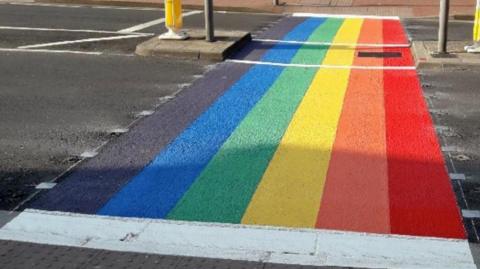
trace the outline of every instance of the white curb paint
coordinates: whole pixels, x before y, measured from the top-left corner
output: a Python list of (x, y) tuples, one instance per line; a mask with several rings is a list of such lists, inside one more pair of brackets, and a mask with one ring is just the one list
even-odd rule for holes
[(185, 222), (145, 219), (121, 218), (32, 210), (26, 210), (0, 229), (0, 239), (56, 245), (157, 254), (240, 260), (320, 266), (325, 265), (376, 268), (440, 268), (471, 269), (476, 268), (467, 241), (435, 238), (386, 235), (306, 229), (295, 229), (240, 225)]
[(0, 48), (0, 52), (27, 52), (46, 53), (66, 54), (73, 54), (92, 55), (101, 55), (104, 53), (100, 52), (90, 52), (80, 51), (60, 50), (54, 50), (34, 49), (26, 49), (4, 48)]
[[(134, 32), (160, 24), (165, 22), (165, 18), (161, 18), (161, 19), (154, 20), (152, 21), (137, 25), (124, 29), (118, 31), (118, 33), (129, 33)], [(203, 12), (201, 11), (192, 11), (184, 13), (183, 12), (183, 17), (185, 17), (197, 14), (201, 14)]]
[(357, 15), (337, 14), (331, 14), (311, 13), (293, 13), (292, 16), (295, 17), (308, 17), (329, 18), (350, 18), (369, 19), (390, 20), (399, 20), (401, 19), (397, 16), (382, 16), (362, 15)]
[(344, 43), (330, 42), (326, 42), (294, 41), (283, 40), (265, 39), (253, 39), (252, 41), (258, 42), (271, 43), (289, 44), (310, 45), (326, 46), (335, 47), (360, 48), (364, 47), (365, 48), (407, 48), (411, 47), (411, 44), (384, 44), (362, 43)]
[(133, 35), (128, 35), (114, 36), (98, 38), (91, 38), (75, 40), (65, 41), (46, 43), (30, 45), (23, 46), (17, 47), (20, 49), (27, 49), (38, 48), (55, 46), (66, 45), (82, 43), (94, 42), (105, 41), (117, 40), (133, 38), (139, 38), (147, 36), (151, 36), (154, 34), (131, 34)]
[(281, 63), (269, 62), (253, 61), (245, 60), (227, 59), (226, 62), (245, 64), (256, 65), (264, 65), (275, 66), (288, 67), (311, 68), (316, 68), (339, 69), (343, 69), (366, 70), (416, 70), (416, 66), (365, 66), (345, 65), (347, 66), (339, 65), (327, 65), (301, 64)]

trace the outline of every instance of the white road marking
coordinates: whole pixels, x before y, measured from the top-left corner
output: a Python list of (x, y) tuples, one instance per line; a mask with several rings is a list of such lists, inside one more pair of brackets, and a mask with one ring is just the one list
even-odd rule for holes
[(411, 47), (411, 44), (384, 44), (362, 43), (348, 43), (326, 42), (320, 42), (298, 41), (288, 41), (284, 40), (264, 39), (253, 39), (252, 41), (268, 43), (292, 44), (307, 45), (316, 45), (323, 46), (338, 47), (357, 48), (361, 47), (370, 48), (407, 48)]
[(476, 210), (468, 210), (464, 209), (463, 211), (462, 209), (462, 216), (465, 218), (480, 218), (480, 211)]
[(124, 10), (129, 10), (150, 11), (163, 10), (162, 8), (146, 7), (130, 7), (112, 6), (108, 6), (86, 5), (82, 5), (64, 4), (46, 3), (42, 3), (34, 2), (33, 0), (30, 2), (13, 2), (15, 1), (3, 3), (0, 0), (0, 4), (18, 5), (27, 6), (53, 7), (64, 8), (86, 8), (103, 9)]
[(127, 128), (116, 128), (108, 131), (110, 132), (108, 133), (115, 134), (122, 134), (127, 132), (130, 130)]
[(98, 216), (33, 210), (26, 210), (0, 229), (0, 239), (55, 245), (157, 254), (240, 260), (260, 262), (294, 264), (318, 266), (340, 266), (370, 268), (436, 268), (475, 269), (474, 261), (467, 240), (459, 240), (425, 237), (387, 235), (308, 229), (297, 229), (227, 224), (202, 223)]
[(466, 180), (466, 178), (465, 174), (457, 173), (450, 173), (449, 175), (452, 180)]
[(442, 152), (461, 152), (462, 150), (462, 149), (456, 146), (444, 146), (441, 148)]
[(8, 48), (0, 48), (0, 52), (28, 52), (43, 53), (47, 53), (66, 54), (74, 54), (93, 55), (101, 55), (104, 53), (100, 52), (89, 52), (81, 51), (61, 50), (53, 50), (33, 49), (28, 49)]
[(43, 182), (39, 184), (34, 188), (41, 190), (50, 189), (51, 189), (56, 186), (57, 183), (51, 182)]
[(227, 59), (226, 62), (245, 64), (256, 65), (264, 65), (275, 66), (288, 67), (311, 68), (320, 68), (339, 69), (343, 69), (366, 70), (416, 70), (416, 66), (363, 66), (349, 65), (345, 66), (339, 65), (329, 65), (303, 64), (279, 63), (271, 62), (253, 61), (245, 60)]
[(82, 158), (92, 158), (96, 156), (97, 154), (98, 156), (98, 152), (97, 151), (93, 151), (94, 150), (90, 151), (86, 151), (84, 152), (79, 156)]
[(142, 117), (149, 116), (155, 113), (154, 112), (153, 110), (145, 110), (143, 111), (142, 111), (136, 114), (136, 117)]
[(163, 10), (162, 8), (146, 7), (124, 7), (106, 6), (90, 6), (91, 8), (98, 9), (108, 9), (125, 10), (131, 10), (148, 11), (159, 11)]
[[(148, 28), (165, 22), (165, 18), (160, 18), (162, 19), (159, 19), (151, 21), (141, 24), (137, 25), (124, 29), (118, 31), (118, 33), (128, 33), (140, 31), (140, 30)], [(183, 14), (183, 17), (185, 17), (193, 15), (202, 13), (202, 11), (191, 11)]]
[(75, 40), (65, 41), (46, 43), (30, 45), (23, 46), (17, 47), (20, 49), (27, 49), (38, 48), (55, 46), (66, 45), (82, 43), (96, 42), (103, 41), (119, 40), (123, 39), (138, 38), (147, 36), (151, 36), (154, 34), (131, 34), (133, 35), (128, 35), (114, 36), (98, 38), (91, 38)]
[[(4, 26), (0, 26), (0, 30), (9, 30), (30, 31), (42, 31), (63, 32), (73, 32), (94, 33), (115, 34), (122, 34), (115, 31), (93, 30), (85, 29), (73, 29), (53, 28), (45, 28), (25, 27)], [(153, 35), (153, 33), (152, 33), (131, 32), (133, 33), (129, 33), (129, 34), (148, 35)]]
[(32, 2), (15, 2), (13, 1), (8, 3), (9, 5), (13, 5), (32, 6), (37, 6), (52, 7), (71, 8), (76, 8), (85, 7), (81, 5), (62, 4), (56, 4), (40, 3)]
[(309, 17), (330, 18), (351, 18), (370, 19), (391, 20), (399, 20), (401, 19), (397, 16), (381, 16), (363, 15), (359, 15), (335, 14), (331, 14), (311, 13), (293, 13), (292, 16), (295, 17)]

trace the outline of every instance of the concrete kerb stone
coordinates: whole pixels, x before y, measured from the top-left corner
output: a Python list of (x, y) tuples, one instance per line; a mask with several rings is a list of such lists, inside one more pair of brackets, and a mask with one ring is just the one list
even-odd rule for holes
[(188, 40), (161, 40), (156, 36), (138, 45), (136, 49), (136, 54), (142, 56), (172, 57), (177, 58), (195, 60), (218, 61), (222, 61), (240, 49), (249, 42), (252, 40), (250, 32), (238, 31), (215, 31), (216, 38), (216, 42), (205, 42), (205, 30), (193, 29), (186, 32), (191, 36)]
[(436, 41), (414, 41), (412, 44), (413, 52), (417, 68), (444, 68), (446, 67), (480, 65), (480, 54), (474, 54), (464, 52), (464, 47), (472, 42), (470, 41), (450, 41), (448, 44), (448, 50), (449, 54), (445, 57), (435, 57), (431, 55), (436, 51), (437, 43)]

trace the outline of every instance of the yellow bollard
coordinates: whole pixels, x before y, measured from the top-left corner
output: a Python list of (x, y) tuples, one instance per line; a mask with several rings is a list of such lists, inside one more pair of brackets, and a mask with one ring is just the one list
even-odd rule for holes
[(480, 53), (480, 0), (477, 0), (476, 10), (475, 13), (475, 17), (473, 33), (473, 38), (474, 44), (471, 46), (467, 46), (466, 45), (465, 50), (470, 53)]
[(158, 37), (161, 39), (171, 39), (182, 40), (188, 38), (188, 35), (180, 29), (183, 27), (182, 6), (181, 0), (165, 0), (165, 25), (169, 32), (163, 34)]
[(480, 42), (480, 0), (477, 0), (476, 12), (475, 16), (474, 29), (474, 42)]

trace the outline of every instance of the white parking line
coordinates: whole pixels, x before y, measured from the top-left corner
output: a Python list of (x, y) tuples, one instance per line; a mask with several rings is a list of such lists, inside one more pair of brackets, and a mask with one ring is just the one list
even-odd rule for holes
[(52, 50), (32, 49), (28, 49), (10, 48), (0, 48), (0, 52), (22, 52), (45, 53), (64, 54), (74, 54), (93, 55), (101, 55), (104, 53), (100, 52), (90, 52), (82, 51), (62, 50)]
[(366, 66), (344, 65), (346, 66), (340, 65), (327, 65), (319, 64), (321, 65), (313, 64), (302, 64), (280, 63), (271, 62), (253, 61), (245, 60), (227, 59), (226, 62), (255, 65), (264, 65), (273, 66), (288, 67), (311, 68), (318, 68), (339, 69), (343, 69), (366, 70), (416, 70), (416, 66)]
[[(66, 32), (75, 32), (90, 33), (94, 33), (115, 34), (123, 34), (116, 31), (92, 30), (86, 29), (75, 29), (53, 28), (46, 28), (26, 27), (4, 26), (0, 26), (0, 30), (9, 30), (30, 31), (39, 31)], [(129, 33), (129, 34), (148, 35), (153, 35), (153, 33), (152, 33), (131, 32), (133, 33)]]
[(124, 39), (137, 38), (154, 35), (152, 34), (133, 34), (133, 35), (111, 36), (110, 37), (94, 38), (83, 39), (77, 40), (65, 41), (46, 43), (30, 45), (23, 46), (17, 47), (20, 49), (27, 49), (38, 48), (55, 46), (66, 45), (82, 43), (96, 42), (103, 41), (107, 41)]
[(40, 3), (36, 3), (32, 1), (33, 2), (16, 2), (14, 1), (5, 3), (11, 5), (31, 6), (36, 6), (53, 7), (72, 8), (77, 8), (84, 7), (80, 5), (64, 4), (56, 4)]
[(326, 46), (335, 47), (340, 47), (357, 48), (361, 47), (370, 48), (407, 48), (411, 47), (411, 44), (389, 44), (367, 43), (349, 43), (327, 42), (321, 42), (299, 41), (279, 40), (271, 39), (253, 39), (252, 41), (258, 42), (271, 43), (287, 44), (310, 45)]
[(32, 6), (47, 7), (70, 8), (86, 8), (103, 9), (126, 10), (152, 11), (163, 10), (162, 8), (158, 7), (159, 8), (151, 7), (125, 7), (117, 6), (85, 5), (62, 4), (48, 3), (39, 3), (35, 2), (31, 1), (33, 2), (15, 2), (16, 1), (8, 2), (1, 2), (0, 0), (0, 4), (16, 5), (23, 6)]
[(112, 217), (32, 210), (27, 209), (0, 229), (0, 239), (35, 243), (144, 253), (253, 261), (257, 262), (325, 266), (339, 266), (369, 268), (401, 268), (476, 269), (467, 240), (450, 239), (426, 237), (389, 235), (312, 229), (298, 229), (230, 224), (189, 222)]
[[(140, 31), (140, 30), (148, 28), (165, 22), (165, 18), (160, 18), (162, 19), (159, 19), (151, 21), (141, 24), (137, 25), (124, 29), (118, 31), (118, 33), (128, 33)], [(193, 15), (202, 13), (202, 11), (191, 11), (183, 14), (183, 17), (187, 17)]]

